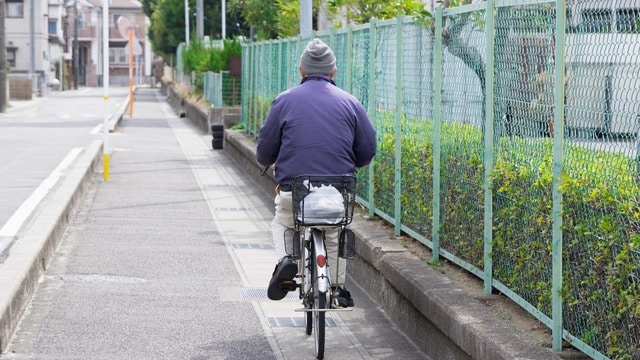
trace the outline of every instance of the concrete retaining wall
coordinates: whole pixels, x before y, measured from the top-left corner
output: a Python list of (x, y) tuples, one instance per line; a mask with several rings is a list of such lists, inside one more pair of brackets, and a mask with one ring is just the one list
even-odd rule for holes
[(163, 85), (162, 89), (168, 96), (170, 104), (175, 108), (179, 108), (190, 121), (204, 133), (211, 133), (210, 129), (211, 125), (224, 125), (227, 129), (240, 122), (240, 107), (229, 107), (217, 108), (212, 106), (208, 109), (201, 106), (190, 101), (183, 99), (180, 94), (176, 92), (174, 88), (170, 86)]

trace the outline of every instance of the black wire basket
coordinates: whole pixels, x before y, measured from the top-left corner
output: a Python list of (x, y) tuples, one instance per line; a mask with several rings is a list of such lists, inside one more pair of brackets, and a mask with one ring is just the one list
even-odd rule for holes
[(305, 175), (296, 177), (292, 185), (292, 199), (294, 222), (297, 226), (337, 226), (348, 225), (352, 221), (355, 203), (356, 185), (355, 177), (347, 175)]

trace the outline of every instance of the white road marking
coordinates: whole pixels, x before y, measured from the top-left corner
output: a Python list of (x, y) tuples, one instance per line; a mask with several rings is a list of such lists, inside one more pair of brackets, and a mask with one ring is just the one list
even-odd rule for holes
[[(0, 237), (15, 237), (23, 224), (29, 217), (49, 191), (53, 188), (62, 176), (65, 169), (70, 166), (84, 149), (82, 148), (73, 148), (53, 171), (21, 205), (0, 230)], [(4, 244), (0, 241), (0, 251), (1, 253), (10, 239), (6, 239)]]
[(103, 124), (98, 124), (97, 126), (93, 128), (90, 132), (90, 134), (97, 134), (102, 132), (102, 130)]

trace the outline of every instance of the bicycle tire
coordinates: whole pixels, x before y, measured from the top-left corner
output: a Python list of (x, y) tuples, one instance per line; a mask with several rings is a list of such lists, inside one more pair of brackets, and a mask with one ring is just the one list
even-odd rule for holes
[[(318, 281), (321, 281), (318, 277), (321, 272), (318, 266), (316, 259), (317, 255), (316, 248), (312, 246), (311, 252), (312, 258), (310, 269), (312, 269), (312, 291), (313, 297), (312, 308), (317, 311), (312, 311), (314, 340), (314, 344), (316, 359), (323, 359), (325, 346), (325, 326), (326, 312), (317, 310), (325, 310), (327, 306), (327, 293), (319, 291), (320, 287)], [(312, 244), (315, 243), (313, 238), (321, 233), (312, 230)]]
[[(311, 335), (313, 328), (313, 312), (309, 311), (305, 313), (305, 330), (307, 335)], [(311, 261), (307, 262), (305, 260), (305, 274), (304, 281), (313, 281), (313, 266), (311, 266)], [(315, 291), (316, 286), (312, 283), (311, 287), (310, 294), (307, 294), (307, 298), (306, 309), (313, 309), (314, 300), (313, 295)], [(309, 252), (309, 259), (313, 259), (314, 255), (313, 253)]]
[[(323, 359), (324, 355), (325, 341), (325, 318), (326, 312), (322, 311), (314, 311), (313, 314), (315, 351), (316, 359)], [(322, 293), (318, 292), (316, 297), (313, 302), (315, 310), (325, 310), (327, 301), (326, 293)]]
[[(306, 317), (305, 322), (306, 328), (305, 330), (307, 335), (311, 335), (312, 334), (313, 324), (313, 314), (311, 311), (307, 311), (309, 312), (306, 312)], [(312, 308), (307, 308), (310, 309)]]

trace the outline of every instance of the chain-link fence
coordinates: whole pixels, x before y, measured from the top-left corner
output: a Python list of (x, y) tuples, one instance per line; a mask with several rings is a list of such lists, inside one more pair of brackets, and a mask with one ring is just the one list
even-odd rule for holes
[(203, 73), (203, 93), (208, 102), (215, 107), (231, 107), (241, 105), (241, 78), (236, 76), (232, 76), (229, 71), (222, 71), (219, 73), (209, 72)]
[[(224, 70), (217, 73), (209, 71), (201, 74), (196, 74), (196, 72), (186, 73), (184, 67), (183, 52), (186, 47), (186, 43), (180, 43), (176, 52), (176, 73), (175, 80), (180, 84), (187, 87), (191, 91), (201, 92), (206, 100), (214, 107), (233, 107), (242, 105), (242, 96), (241, 92), (242, 82), (241, 76), (237, 76), (237, 69), (235, 75), (232, 71)], [(237, 66), (242, 66), (242, 71), (246, 68), (244, 63)]]
[[(432, 23), (399, 18), (346, 29), (313, 34), (331, 45), (337, 57), (337, 85), (361, 99), (377, 129), (378, 151), (373, 164), (358, 172), (360, 200), (374, 213), (432, 249), (436, 260), (440, 255), (485, 280), (485, 293), (497, 288), (553, 330), (553, 348), (560, 351), (563, 339), (593, 358), (640, 359), (640, 5), (640, 1), (572, 0), (562, 1), (491, 0), (457, 8), (437, 10)], [(298, 58), (309, 39), (292, 38), (243, 46), (242, 120), (248, 132), (256, 135), (276, 94), (299, 83)]]

